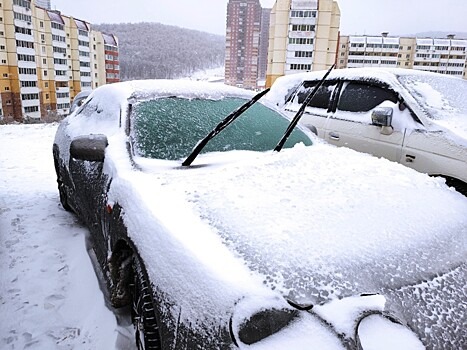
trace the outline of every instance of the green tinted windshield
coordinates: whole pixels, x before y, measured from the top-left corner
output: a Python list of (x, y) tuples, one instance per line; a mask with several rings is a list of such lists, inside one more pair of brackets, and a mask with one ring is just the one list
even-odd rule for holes
[[(247, 101), (239, 98), (227, 98), (220, 100), (192, 99), (175, 98), (171, 97), (139, 102), (133, 106), (132, 119), (132, 136), (136, 153), (142, 157), (175, 160), (187, 157), (200, 139), (204, 138), (223, 118)], [(233, 123), (209, 142), (202, 153), (218, 151), (239, 150), (268, 151), (273, 149), (287, 128), (289, 121), (277, 112), (258, 103), (250, 108)], [(300, 130), (296, 128), (284, 147), (291, 147), (300, 141), (306, 145), (311, 145), (311, 141), (307, 135)]]

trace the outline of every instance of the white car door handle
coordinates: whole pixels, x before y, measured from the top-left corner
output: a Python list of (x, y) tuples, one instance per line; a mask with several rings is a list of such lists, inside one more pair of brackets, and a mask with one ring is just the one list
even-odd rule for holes
[(329, 132), (329, 138), (333, 140), (339, 141), (340, 138), (338, 133), (334, 132)]

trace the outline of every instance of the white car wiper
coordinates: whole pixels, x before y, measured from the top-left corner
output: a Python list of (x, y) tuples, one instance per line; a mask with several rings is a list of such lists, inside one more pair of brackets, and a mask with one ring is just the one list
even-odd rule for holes
[(217, 135), (224, 129), (229, 125), (238, 117), (254, 104), (270, 90), (269, 88), (254, 96), (253, 98), (243, 105), (241, 106), (231, 113), (223, 120), (207, 135), (201, 140), (197, 144), (191, 153), (182, 164), (182, 166), (190, 166), (192, 163), (209, 141)]
[(335, 66), (335, 64), (333, 64), (321, 80), (308, 95), (302, 104), (300, 108), (290, 123), (286, 131), (274, 149), (274, 151), (280, 152), (288, 138), (304, 113), (305, 109), (311, 101), (330, 73)]

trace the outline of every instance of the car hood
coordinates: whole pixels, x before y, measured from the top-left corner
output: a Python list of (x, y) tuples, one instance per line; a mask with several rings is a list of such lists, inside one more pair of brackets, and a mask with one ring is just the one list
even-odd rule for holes
[[(189, 220), (199, 221), (206, 228), (216, 235), (233, 256), (240, 258), (249, 269), (259, 276), (263, 283), (299, 304), (320, 304), (332, 299), (363, 293), (373, 293), (419, 283), (460, 265), (467, 257), (467, 199), (445, 186), (442, 179), (429, 177), (395, 163), (317, 142), (312, 148), (300, 145), (280, 153), (230, 152), (201, 156), (190, 169), (174, 168), (172, 162), (140, 161), (141, 166), (152, 184), (152, 188), (164, 188), (151, 194), (147, 186), (138, 182), (159, 219), (167, 222)], [(169, 196), (178, 200), (163, 201), (164, 211), (170, 213), (163, 219), (161, 203), (155, 205), (154, 196)], [(198, 241), (196, 249), (206, 249), (205, 254), (212, 254), (212, 246)], [(181, 209), (180, 201), (188, 202), (189, 215)]]

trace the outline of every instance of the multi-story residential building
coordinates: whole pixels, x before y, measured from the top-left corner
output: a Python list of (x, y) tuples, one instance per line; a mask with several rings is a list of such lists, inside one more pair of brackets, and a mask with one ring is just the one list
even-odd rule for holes
[[(105, 62), (106, 49), (104, 44), (98, 45), (98, 40), (104, 43), (104, 34), (92, 31), (89, 23), (45, 8), (36, 6), (30, 0), (2, 0), (0, 10), (0, 89), (1, 119), (8, 121), (21, 121), (25, 119), (44, 120), (69, 114), (70, 102), (82, 90), (91, 89), (109, 82), (118, 81), (118, 50), (117, 39), (109, 35), (105, 36), (112, 39), (113, 60), (112, 69), (106, 69)], [(112, 73), (112, 79), (105, 78)]]
[(462, 77), (467, 80), (467, 40), (457, 40), (451, 35), (445, 38), (390, 37), (386, 32), (379, 36), (341, 36), (340, 39), (337, 66), (339, 68), (372, 67), (394, 67), (428, 71)]
[(269, 40), (267, 78), (266, 76), (266, 86), (271, 86), (278, 77), (293, 73), (326, 69), (335, 63), (338, 47), (340, 20), (340, 10), (336, 0), (277, 0), (271, 11), (271, 18)]
[(248, 89), (256, 89), (257, 85), (258, 71), (258, 64), (262, 9), (259, 0), (229, 0), (227, 7), (226, 34), (225, 73), (225, 80), (226, 84), (242, 87)]

